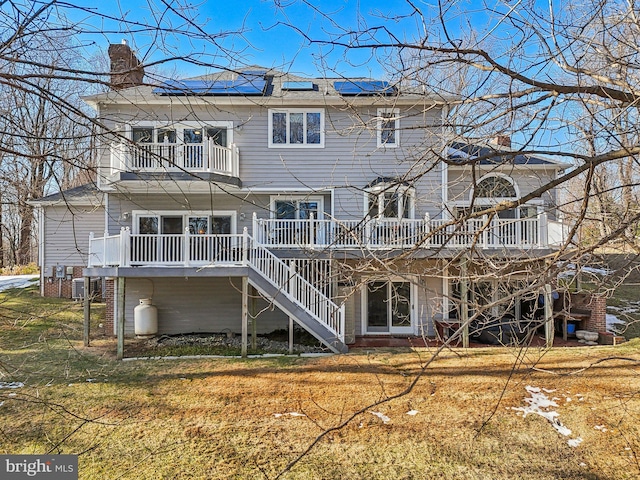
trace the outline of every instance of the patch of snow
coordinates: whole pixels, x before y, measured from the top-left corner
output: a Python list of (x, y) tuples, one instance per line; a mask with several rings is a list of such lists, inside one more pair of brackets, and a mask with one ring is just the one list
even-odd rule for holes
[(542, 388), (542, 392), (543, 391), (546, 393), (552, 393), (556, 391), (556, 389), (550, 389)]
[(384, 424), (386, 424), (390, 422), (391, 420), (389, 417), (380, 412), (378, 412), (370, 411), (371, 414), (381, 419)]
[[(558, 419), (559, 413), (549, 408), (559, 406), (556, 402), (557, 398), (549, 399), (541, 390), (548, 391), (548, 390), (530, 386), (526, 386), (525, 388), (531, 397), (523, 400), (529, 405), (525, 407), (511, 407), (511, 409), (522, 413), (524, 418), (529, 414), (536, 414), (546, 419), (558, 433), (564, 436), (570, 436), (572, 432), (569, 428), (562, 424)], [(583, 439), (573, 439), (569, 442), (579, 441), (575, 446), (580, 443)]]
[(568, 440), (568, 445), (575, 448), (576, 447), (580, 445), (583, 441), (584, 440), (580, 437), (577, 438)]
[(306, 415), (301, 413), (295, 412), (288, 412), (286, 413), (275, 413), (274, 416), (275, 418), (279, 418), (288, 415), (294, 417), (306, 417)]
[(606, 425), (598, 425), (594, 426), (594, 429), (598, 430), (603, 432), (603, 433), (608, 431), (608, 429), (604, 426)]
[(92, 383), (96, 381), (96, 379), (94, 378), (88, 378), (87, 377), (86, 382)]
[[(611, 274), (611, 270), (591, 267), (585, 266), (580, 266), (579, 272), (585, 273), (597, 276), (607, 276)], [(576, 275), (576, 265), (572, 263), (566, 264), (566, 269), (558, 274), (558, 278), (568, 278)]]
[(606, 316), (606, 331), (610, 332), (615, 333), (615, 325), (624, 324), (626, 324), (626, 322), (620, 319), (616, 316), (612, 314), (607, 313)]
[(0, 407), (4, 405), (4, 401), (3, 401), (1, 402), (0, 403)]
[(39, 283), (38, 278), (39, 280), (39, 275), (16, 275), (12, 276), (0, 276), (0, 292), (13, 288), (24, 288), (28, 287), (32, 285), (38, 285)]
[(9, 389), (15, 389), (24, 387), (24, 383), (22, 382), (0, 382), (0, 389), (6, 388)]
[(405, 413), (408, 415), (413, 416), (414, 416), (418, 414), (420, 412), (417, 410), (411, 410)]

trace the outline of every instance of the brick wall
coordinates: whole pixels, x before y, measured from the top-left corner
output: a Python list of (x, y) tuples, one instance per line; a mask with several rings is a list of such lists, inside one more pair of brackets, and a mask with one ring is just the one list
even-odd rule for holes
[(589, 319), (586, 323), (586, 330), (600, 332), (606, 332), (606, 297), (602, 295), (592, 294), (586, 294), (580, 293), (578, 294), (571, 294), (571, 308), (589, 311), (591, 315)]
[[(44, 296), (49, 297), (72, 298), (72, 280), (76, 278), (82, 278), (82, 272), (83, 266), (73, 266), (73, 273), (69, 280), (67, 276), (63, 279), (57, 279), (54, 277), (45, 277), (44, 282)], [(47, 272), (48, 276), (54, 272)]]
[(105, 282), (105, 292), (104, 290), (103, 295), (105, 302), (105, 310), (104, 331), (107, 336), (113, 336), (114, 328), (114, 291), (115, 279), (106, 279)]

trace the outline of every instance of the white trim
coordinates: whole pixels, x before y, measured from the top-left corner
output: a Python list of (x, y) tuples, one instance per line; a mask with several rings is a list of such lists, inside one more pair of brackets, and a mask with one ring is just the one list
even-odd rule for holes
[[(325, 109), (321, 108), (273, 108), (268, 110), (268, 148), (283, 148), (287, 149), (291, 148), (295, 149), (324, 148), (325, 144)], [(303, 113), (303, 143), (295, 144), (289, 143), (290, 113)], [(307, 121), (306, 113), (320, 113), (320, 142), (311, 144), (307, 143), (307, 131), (306, 127)], [(286, 131), (287, 143), (273, 143), (273, 119), (272, 117), (274, 113), (286, 113)]]
[[(398, 108), (377, 108), (376, 125), (376, 139), (378, 148), (396, 148), (400, 146), (400, 141), (399, 137), (400, 133), (400, 119), (399, 115), (400, 111)], [(383, 121), (394, 121), (394, 137), (395, 141), (391, 143), (382, 141)], [(385, 117), (384, 114), (391, 114), (391, 117)]]
[(289, 195), (283, 194), (281, 195), (271, 195), (269, 203), (270, 217), (271, 219), (275, 219), (275, 211), (276, 213), (275, 202), (278, 201), (287, 201), (296, 202), (300, 201), (307, 202), (318, 202), (318, 216), (315, 220), (322, 220), (324, 217), (324, 199), (322, 196), (310, 195)]
[(184, 222), (184, 226), (187, 226), (189, 217), (231, 216), (231, 234), (237, 234), (237, 211), (231, 210), (196, 210), (192, 211), (174, 210), (132, 210), (131, 214), (132, 220), (132, 234), (138, 234), (139, 223), (138, 218), (142, 216), (155, 216), (159, 217), (166, 216), (182, 217)]
[[(389, 335), (408, 334), (415, 335), (418, 327), (417, 314), (418, 291), (414, 276), (402, 277), (399, 276), (385, 277), (372, 276), (365, 279), (360, 287), (361, 311), (361, 335)], [(367, 332), (368, 308), (368, 284), (372, 282), (409, 283), (410, 289), (410, 301), (409, 305), (410, 323), (410, 327), (395, 327), (396, 331), (390, 324), (388, 332)]]
[(499, 203), (505, 200), (511, 200), (515, 199), (520, 198), (520, 191), (519, 187), (517, 183), (511, 176), (498, 172), (492, 172), (482, 176), (472, 187), (469, 192), (469, 203), (474, 195), (476, 189), (478, 185), (488, 178), (497, 177), (501, 178), (508, 181), (514, 187), (515, 195), (514, 197), (476, 197), (474, 201), (477, 205), (481, 200), (485, 203)]
[(157, 120), (155, 121), (147, 121), (131, 122), (126, 124), (125, 135), (129, 140), (133, 140), (133, 127), (149, 128), (153, 128), (154, 132), (154, 137), (152, 143), (159, 143), (155, 137), (159, 129), (172, 129), (176, 130), (176, 144), (180, 144), (184, 143), (184, 135), (183, 131), (186, 129), (203, 128), (211, 127), (212, 128), (226, 128), (227, 132), (227, 143), (226, 148), (234, 143), (234, 130), (232, 121), (178, 121), (174, 122)]
[(383, 217), (383, 213), (385, 208), (384, 195), (389, 192), (398, 194), (399, 206), (398, 210), (404, 212), (405, 208), (405, 200), (409, 200), (408, 216), (407, 219), (415, 219), (416, 194), (415, 187), (389, 182), (382, 182), (371, 187), (365, 189), (364, 193), (364, 216), (369, 215), (369, 199), (370, 195), (374, 194), (378, 196), (378, 211), (374, 218), (390, 218), (401, 219), (405, 216), (387, 217)]
[(44, 296), (46, 276), (45, 267), (46, 263), (45, 252), (45, 244), (46, 232), (44, 220), (45, 218), (44, 211), (44, 207), (37, 207), (38, 227), (38, 252), (40, 268), (40, 295)]

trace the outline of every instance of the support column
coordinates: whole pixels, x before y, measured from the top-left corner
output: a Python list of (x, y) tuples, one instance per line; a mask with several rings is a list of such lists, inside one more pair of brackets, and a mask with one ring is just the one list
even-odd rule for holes
[(242, 279), (242, 308), (241, 331), (241, 357), (247, 357), (248, 331), (248, 277), (244, 276)]
[(83, 340), (84, 346), (87, 347), (90, 345), (90, 322), (91, 318), (90, 311), (91, 300), (90, 283), (90, 277), (84, 277), (84, 317)]
[(294, 348), (294, 321), (292, 317), (289, 317), (289, 354), (293, 354)]
[(552, 294), (552, 289), (550, 284), (545, 284), (544, 289), (544, 308), (545, 330), (545, 344), (546, 348), (550, 348), (553, 346), (554, 336), (553, 301)]
[(124, 356), (124, 347), (125, 325), (125, 277), (117, 277), (118, 286), (117, 305), (118, 308), (117, 313), (118, 317), (117, 332), (117, 359), (122, 360)]
[(462, 344), (463, 348), (469, 348), (469, 326), (468, 303), (468, 279), (467, 262), (466, 258), (462, 260), (460, 267), (460, 282), (461, 310), (460, 314), (461, 316), (462, 338)]
[(257, 309), (256, 305), (257, 299), (257, 291), (255, 287), (251, 285), (250, 290), (250, 303), (251, 325), (251, 346), (253, 350), (257, 350)]

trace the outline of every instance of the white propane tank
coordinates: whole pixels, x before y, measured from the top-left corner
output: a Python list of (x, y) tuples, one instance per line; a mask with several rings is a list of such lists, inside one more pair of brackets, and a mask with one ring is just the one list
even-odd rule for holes
[(139, 300), (139, 305), (134, 308), (134, 331), (136, 336), (152, 336), (156, 334), (158, 330), (157, 319), (157, 310), (156, 306), (152, 305), (152, 298), (144, 298)]

